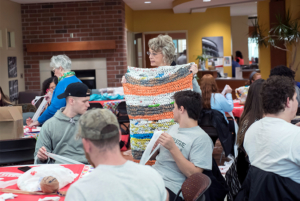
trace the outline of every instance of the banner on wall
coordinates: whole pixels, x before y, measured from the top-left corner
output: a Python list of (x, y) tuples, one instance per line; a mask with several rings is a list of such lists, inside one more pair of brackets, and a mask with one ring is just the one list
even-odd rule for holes
[(13, 100), (18, 99), (18, 80), (13, 80), (9, 81), (9, 93), (10, 101), (15, 101)]
[(13, 78), (17, 77), (17, 58), (15, 57), (8, 57), (8, 76), (9, 78)]

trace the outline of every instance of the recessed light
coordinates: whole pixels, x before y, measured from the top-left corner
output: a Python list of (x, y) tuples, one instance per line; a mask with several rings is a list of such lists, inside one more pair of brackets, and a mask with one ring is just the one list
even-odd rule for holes
[(212, 0), (203, 0), (203, 2), (210, 2)]
[(152, 1), (146, 1), (143, 3), (148, 4), (152, 3), (150, 2)]

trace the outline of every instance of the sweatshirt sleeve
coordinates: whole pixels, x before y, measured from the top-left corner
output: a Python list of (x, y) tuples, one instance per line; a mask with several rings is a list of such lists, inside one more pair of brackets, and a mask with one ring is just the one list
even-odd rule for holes
[(193, 87), (193, 91), (199, 93), (201, 96), (202, 94), (202, 92), (198, 83), (196, 79), (194, 77), (192, 81)]
[(231, 93), (227, 93), (226, 95), (226, 99), (222, 94), (218, 94), (218, 97), (219, 101), (218, 101), (222, 110), (225, 112), (231, 112), (233, 109), (233, 104), (232, 95)]
[[(49, 128), (48, 124), (45, 124), (43, 125), (37, 140), (35, 149), (34, 158), (38, 157), (37, 156), (37, 154), (40, 148), (43, 146), (46, 148), (47, 152), (52, 153), (53, 150), (51, 145), (52, 143), (50, 135), (51, 133), (49, 131), (48, 126)], [(44, 164), (48, 162), (46, 161), (42, 162), (38, 158), (35, 160), (35, 164)]]
[(47, 108), (43, 113), (38, 119), (38, 121), (41, 125), (42, 124), (50, 118), (61, 108), (66, 106), (66, 99), (59, 99), (56, 97), (65, 91), (65, 89), (64, 85), (58, 85), (61, 83), (59, 83), (56, 88), (52, 98), (50, 106), (48, 107)]

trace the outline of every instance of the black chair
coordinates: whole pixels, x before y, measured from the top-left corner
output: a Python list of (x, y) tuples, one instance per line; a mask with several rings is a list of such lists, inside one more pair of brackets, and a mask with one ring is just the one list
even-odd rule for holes
[(102, 109), (104, 107), (99, 103), (89, 103), (90, 105), (91, 106), (87, 109), (89, 110), (93, 108), (98, 108)]
[(34, 160), (34, 156), (36, 141), (36, 139), (30, 138), (25, 138), (25, 139), (5, 140), (0, 140), (0, 165), (14, 163), (18, 163), (27, 161)]
[(123, 101), (121, 102), (120, 102), (116, 109), (116, 113), (122, 135), (122, 139), (120, 142), (120, 147), (122, 150), (122, 147), (126, 146), (128, 149), (130, 144), (129, 142), (130, 136), (130, 128), (129, 130), (130, 121), (127, 112), (126, 103), (127, 102)]

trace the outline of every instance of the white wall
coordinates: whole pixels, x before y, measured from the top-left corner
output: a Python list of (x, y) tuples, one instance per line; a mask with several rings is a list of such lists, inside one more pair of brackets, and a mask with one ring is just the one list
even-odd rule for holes
[[(74, 70), (95, 70), (96, 74), (96, 88), (98, 89), (103, 88), (107, 88), (107, 69), (106, 58), (91, 58), (89, 59), (72, 59), (72, 64), (71, 69)], [(41, 89), (43, 81), (51, 77), (51, 71), (52, 69), (49, 64), (50, 64), (50, 60), (40, 60), (39, 64), (40, 68), (40, 77)]]
[(248, 20), (248, 16), (235, 16), (231, 17), (231, 25), (232, 45), (232, 53), (235, 58), (235, 52), (238, 50), (242, 52), (244, 60), (245, 65), (248, 64), (249, 64), (248, 53), (248, 35), (249, 31)]
[[(18, 79), (18, 87), (19, 91), (25, 91), (24, 71), (23, 50), (22, 28), (21, 15), (21, 8), (20, 4), (12, 2), (8, 0), (0, 0), (0, 31), (2, 32), (0, 40), (2, 40), (2, 47), (0, 41), (0, 85), (2, 88), (5, 94), (9, 96), (9, 80), (14, 80)], [(7, 57), (17, 57), (17, 74), (18, 74), (16, 78), (8, 78), (8, 70)], [(6, 35), (7, 30), (15, 32), (15, 48), (7, 48), (7, 40)]]

